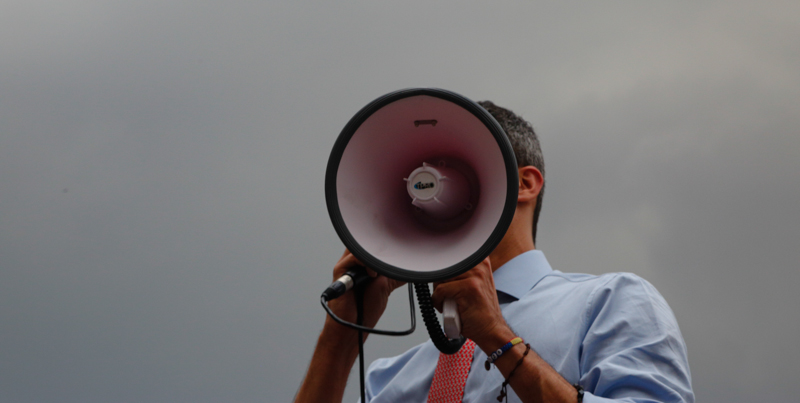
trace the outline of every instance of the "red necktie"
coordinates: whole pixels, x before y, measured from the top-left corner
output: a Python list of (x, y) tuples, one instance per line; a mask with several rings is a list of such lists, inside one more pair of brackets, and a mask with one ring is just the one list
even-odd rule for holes
[(440, 353), (437, 365), (428, 397), (427, 403), (461, 403), (466, 382), (468, 376), (475, 347), (475, 343), (468, 339), (456, 354), (448, 355)]

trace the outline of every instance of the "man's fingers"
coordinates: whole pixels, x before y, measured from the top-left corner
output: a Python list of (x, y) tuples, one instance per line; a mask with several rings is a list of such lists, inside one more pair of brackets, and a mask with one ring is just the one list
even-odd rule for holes
[(390, 286), (392, 290), (394, 290), (406, 284), (407, 283), (402, 281), (390, 279)]
[(340, 260), (336, 264), (334, 267), (334, 280), (346, 273), (347, 271), (359, 266), (363, 266), (363, 264), (354, 256), (350, 253), (346, 252)]
[(432, 302), (436, 310), (442, 313), (444, 300), (449, 298), (456, 300), (458, 296), (481, 288), (483, 283), (487, 281), (493, 286), (491, 266), (490, 259), (487, 257), (474, 268), (456, 277), (439, 282), (433, 284)]
[(461, 281), (448, 281), (450, 282), (440, 283), (434, 287), (434, 291), (431, 297), (434, 307), (438, 312), (442, 312), (444, 300), (449, 298), (455, 300), (461, 290)]
[(335, 265), (333, 273), (334, 280), (337, 279), (343, 275), (348, 271), (360, 267), (364, 269), (368, 276), (374, 279), (373, 282), (379, 282), (380, 284), (379, 288), (384, 289), (387, 294), (407, 283), (401, 281), (395, 280), (382, 276), (372, 269), (364, 266), (354, 255), (347, 250), (345, 252), (340, 260)]

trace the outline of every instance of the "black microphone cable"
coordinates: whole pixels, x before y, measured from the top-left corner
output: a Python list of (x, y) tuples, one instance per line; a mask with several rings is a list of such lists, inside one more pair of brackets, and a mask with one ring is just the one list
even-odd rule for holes
[[(357, 330), (358, 334), (359, 366), (359, 370), (361, 402), (366, 402), (365, 395), (365, 374), (363, 340), (364, 341), (363, 333), (372, 333), (393, 336), (399, 336), (408, 335), (414, 332), (416, 325), (416, 318), (414, 309), (412, 288), (411, 283), (408, 284), (409, 302), (410, 306), (411, 326), (408, 330), (402, 331), (390, 331), (364, 327), (363, 324), (363, 306), (364, 292), (366, 285), (371, 279), (363, 270), (350, 270), (334, 282), (324, 291), (321, 297), (321, 304), (331, 318), (338, 323)], [(351, 289), (355, 292), (357, 316), (356, 324), (345, 321), (334, 314), (327, 304), (328, 301), (339, 297)]]
[[(392, 336), (403, 336), (408, 335), (414, 332), (416, 327), (416, 319), (413, 301), (413, 294), (412, 287), (409, 282), (408, 286), (411, 327), (403, 331), (393, 331), (370, 328), (361, 325), (348, 322), (340, 318), (332, 312), (328, 305), (328, 301), (332, 300), (339, 297), (352, 288), (365, 286), (371, 279), (363, 270), (351, 270), (332, 283), (323, 293), (321, 297), (321, 304), (331, 318), (338, 323), (347, 327), (364, 332)], [(356, 299), (357, 304), (362, 303), (361, 298)]]
[[(392, 336), (399, 336), (408, 335), (414, 332), (416, 325), (413, 298), (412, 283), (408, 283), (408, 289), (411, 320), (411, 327), (404, 331), (391, 331), (371, 328), (345, 321), (334, 314), (326, 303), (340, 296), (354, 287), (360, 288), (372, 279), (362, 270), (351, 270), (331, 284), (323, 293), (321, 297), (321, 304), (331, 318), (338, 323), (347, 327), (364, 332)], [(432, 303), (430, 291), (426, 283), (414, 283), (418, 301), (427, 330), (435, 346), (442, 352), (446, 354), (454, 354), (459, 350), (466, 340), (463, 336), (458, 339), (450, 339), (443, 333)], [(357, 304), (364, 302), (357, 298)]]
[[(412, 283), (408, 283), (408, 289), (411, 325), (409, 329), (402, 331), (393, 331), (363, 327), (363, 306), (364, 288), (371, 279), (363, 269), (349, 271), (331, 284), (323, 293), (321, 297), (321, 303), (326, 312), (335, 322), (358, 331), (359, 362), (361, 394), (361, 402), (365, 401), (365, 378), (363, 343), (363, 333), (371, 333), (392, 336), (403, 336), (415, 332), (416, 320), (413, 299)], [(449, 339), (443, 332), (432, 304), (430, 290), (427, 283), (413, 283), (424, 321), (429, 334), (434, 344), (438, 350), (445, 354), (454, 354), (459, 351), (467, 339), (463, 336), (457, 339)], [(357, 319), (355, 324), (344, 320), (335, 315), (328, 305), (328, 301), (338, 298), (350, 289), (354, 289), (356, 299)]]

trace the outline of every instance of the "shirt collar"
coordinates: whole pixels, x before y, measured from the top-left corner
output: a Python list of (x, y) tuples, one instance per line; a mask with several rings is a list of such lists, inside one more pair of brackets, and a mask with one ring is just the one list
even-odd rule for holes
[(542, 251), (538, 250), (530, 250), (514, 257), (498, 269), (493, 274), (496, 291), (506, 294), (516, 300), (520, 299), (524, 295), (531, 289), (544, 277), (553, 271)]

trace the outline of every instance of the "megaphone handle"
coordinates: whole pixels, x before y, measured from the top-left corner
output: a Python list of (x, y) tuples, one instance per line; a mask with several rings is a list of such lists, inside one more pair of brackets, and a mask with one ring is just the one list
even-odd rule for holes
[(444, 333), (439, 321), (437, 313), (433, 306), (430, 294), (430, 290), (427, 283), (414, 283), (420, 310), (428, 332), (433, 343), (439, 351), (445, 354), (454, 354), (460, 350), (466, 340), (463, 336), (456, 339), (448, 339)]
[(443, 325), (445, 334), (448, 339), (459, 339), (461, 336), (461, 322), (456, 301), (452, 299), (445, 299), (443, 306)]

